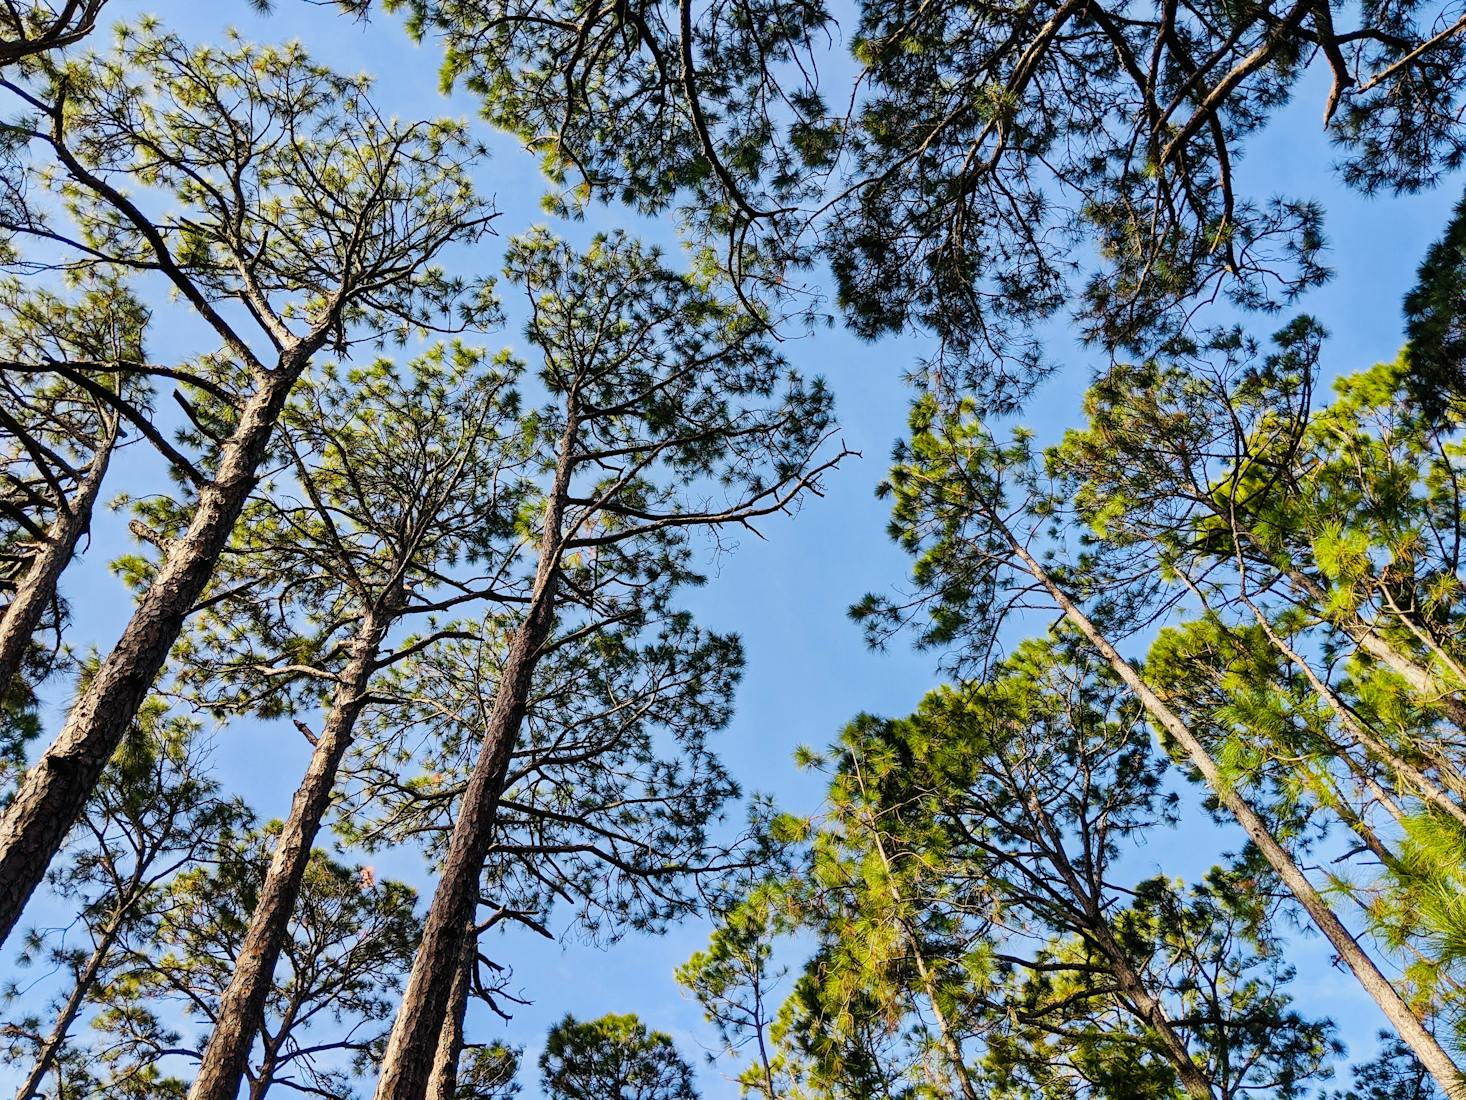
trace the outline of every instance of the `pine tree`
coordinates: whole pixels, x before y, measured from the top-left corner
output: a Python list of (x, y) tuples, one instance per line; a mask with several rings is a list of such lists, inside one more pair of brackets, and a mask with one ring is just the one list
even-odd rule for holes
[(550, 1030), (539, 1063), (544, 1087), (551, 1100), (697, 1100), (698, 1094), (693, 1085), (691, 1068), (677, 1051), (669, 1035), (649, 1030), (636, 1016), (610, 1014), (591, 1021), (579, 1021), (569, 1014)]
[[(743, 0), (731, 8), (642, 0), (634, 5), (527, 4), (514, 0), (399, 0), (413, 35), (445, 44), (444, 78), (478, 95), (487, 118), (541, 157), (557, 209), (581, 210), (593, 198), (617, 200), (648, 214), (673, 209), (753, 301), (778, 301), (792, 288), (791, 273), (816, 259), (829, 259), (845, 319), (864, 337), (916, 327), (939, 338), (930, 362), (945, 383), (979, 387), (990, 400), (1014, 404), (1050, 367), (1037, 335), (1046, 320), (1063, 315), (1106, 350), (1159, 347), (1196, 338), (1198, 303), (1221, 295), (1244, 309), (1273, 309), (1326, 279), (1324, 209), (1306, 198), (1257, 193), (1240, 170), (1251, 140), (1308, 88), (1337, 150), (1344, 183), (1365, 193), (1431, 188), (1461, 162), (1466, 20), (1449, 4), (1430, 4), (1407, 13), (1304, 2), (1233, 11), (1196, 3), (1152, 3), (1141, 8), (1055, 0), (1020, 11), (978, 0), (862, 3), (846, 33), (853, 65), (828, 63), (819, 47), (835, 33), (836, 13), (814, 0)], [(819, 69), (860, 74), (853, 87), (820, 79)], [(369, 12), (372, 0), (352, 0), (350, 11)]]
[[(1061, 558), (1062, 543), (1046, 552), (1039, 543), (1043, 532), (1054, 527), (1054, 498), (1035, 463), (1028, 435), (1021, 433), (1010, 446), (996, 446), (969, 399), (956, 412), (943, 412), (929, 396), (918, 401), (912, 416), (913, 438), (898, 454), (889, 485), (895, 497), (894, 534), (919, 557), (916, 572), (920, 587), (913, 606), (931, 605), (934, 617), (925, 637), (931, 641), (962, 639), (962, 648), (981, 666), (1012, 602), (1038, 590), (1099, 655), (1143, 707), (1153, 725), (1193, 771), (1219, 805), (1237, 821), (1269, 867), (1306, 912), (1399, 1033), (1446, 1091), (1460, 1091), (1460, 1073), (1449, 1055), (1305, 873), (1244, 784), (1238, 784), (1233, 769), (1209, 749), (1204, 733), (1170, 705), (1137, 665), (1118, 651), (1103, 616), (1114, 613), (1102, 599), (1094, 614), (1086, 612), (1075, 592), (1086, 592), (1085, 574)], [(876, 625), (909, 613), (885, 600), (869, 599), (856, 612)]]
[(196, 722), (169, 715), (165, 703), (155, 699), (146, 703), (89, 801), (84, 820), (48, 878), (52, 890), (76, 906), (84, 936), (81, 946), (68, 945), (66, 929), (37, 930), (26, 937), (22, 963), (33, 967), (44, 960), (66, 974), (66, 983), (43, 1013), (32, 1010), (14, 986), (8, 993), (22, 1017), (6, 1025), (8, 1062), (17, 1067), (29, 1066), (16, 1094), (18, 1100), (43, 1096), (77, 1098), (100, 1086), (106, 1071), (82, 1032), (105, 1008), (105, 989), (125, 977), (178, 900), (171, 890), (177, 877), (222, 857), (249, 823), (250, 814), (240, 801), (224, 797), (210, 772), (208, 747)]
[(378, 1096), (414, 1100), (423, 1096), (479, 890), (541, 659), (554, 649), (654, 620), (656, 593), (699, 580), (692, 567), (692, 534), (750, 526), (760, 517), (791, 510), (838, 458), (818, 458), (829, 424), (829, 397), (822, 384), (805, 382), (774, 352), (765, 329), (693, 279), (668, 270), (658, 255), (621, 236), (598, 238), (583, 255), (540, 232), (514, 242), (507, 270), (532, 304), (527, 336), (543, 356), (540, 377), (550, 400), (529, 419), (536, 463), (546, 479), (539, 498), (522, 516), (528, 598), (510, 628), (491, 709), (484, 721), (424, 934), (378, 1086)]
[[(116, 52), (45, 73), (34, 82), (0, 81), (31, 120), (6, 126), (7, 132), (46, 151), (57, 197), (73, 224), (24, 219), (5, 228), (43, 248), (54, 267), (78, 264), (148, 273), (183, 299), (222, 345), (188, 381), (208, 391), (225, 412), (224, 423), (195, 425), (204, 439), (202, 466), (179, 456), (192, 496), (188, 525), (182, 536), (162, 546), (156, 573), (112, 652), (103, 660), (51, 745), (28, 772), (0, 823), (0, 934), (9, 932), (160, 670), (189, 613), (200, 598), (268, 453), (270, 437), (292, 387), (328, 343), (344, 354), (354, 342), (400, 336), (442, 321), (465, 288), (430, 265), (449, 240), (473, 240), (487, 230), (490, 214), (473, 194), (465, 172), (477, 151), (458, 125), (446, 122), (403, 124), (381, 120), (367, 99), (366, 79), (341, 77), (310, 61), (298, 45), (273, 50), (233, 41), (221, 48), (191, 48), (146, 22), (122, 32)], [(129, 192), (165, 197), (179, 212), (155, 221)]]
[[(0, 308), (6, 319), (0, 371), (0, 427), (5, 433), (3, 464), (6, 486), (0, 506), (0, 592), (7, 599), (0, 617), (0, 692), (25, 689), (16, 683), (27, 661), (37, 664), (40, 678), (59, 653), (63, 619), (59, 593), (59, 579), (89, 530), (108, 466), (122, 436), (124, 415), (152, 434), (151, 423), (136, 416), (145, 401), (139, 391), (148, 313), (126, 286), (113, 279), (97, 279), (71, 300), (11, 280), (0, 287)], [(36, 662), (36, 636), (49, 623), (49, 652)]]
[[(338, 774), (380, 675), (398, 661), (458, 631), (437, 626), (432, 615), (516, 594), (497, 590), (495, 578), (509, 567), (511, 555), (501, 550), (520, 498), (517, 468), (521, 460), (512, 372), (486, 365), (483, 356), (466, 348), (437, 348), (401, 369), (385, 361), (351, 372), (324, 371), (301, 388), (285, 411), (277, 437), (281, 484), (266, 483), (245, 509), (203, 608), (190, 627), (177, 659), (190, 694), (220, 714), (288, 715), (312, 743), (313, 753), (284, 824), (211, 1040), (190, 1095), (226, 1099), (236, 1094), (257, 1019), (314, 844), (336, 790)], [(296, 716), (318, 708), (324, 713), (318, 735)], [(397, 643), (403, 627), (425, 620), (427, 634)], [(148, 518), (165, 509), (155, 499)]]
[[(377, 877), (372, 868), (347, 864), (318, 849), (312, 856), (301, 883), (276, 972), (251, 1035), (245, 1079), (249, 1100), (260, 1100), (279, 1086), (314, 1095), (344, 1098), (354, 1095), (352, 1081), (371, 1072), (419, 931), (415, 892), (405, 884)], [(191, 868), (169, 884), (167, 911), (144, 950), (99, 994), (102, 1009), (94, 1025), (107, 1041), (113, 1081), (167, 1074), (180, 1058), (195, 1063), (203, 1059), (207, 1035), (218, 1025), (232, 975), (246, 947), (251, 912), (263, 886), (280, 823), (245, 835), (213, 865)]]

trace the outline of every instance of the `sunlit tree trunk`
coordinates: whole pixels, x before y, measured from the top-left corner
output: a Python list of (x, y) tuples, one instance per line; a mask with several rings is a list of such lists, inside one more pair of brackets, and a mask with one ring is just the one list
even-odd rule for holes
[(1055, 601), (1066, 618), (1085, 636), (1142, 704), (1148, 714), (1178, 744), (1220, 802), (1235, 818), (1388, 1020), (1446, 1094), (1456, 1100), (1466, 1097), (1466, 1086), (1461, 1073), (1441, 1044), (1413, 1013), (1398, 992), (1339, 919), (1250, 804), (1225, 782), (1214, 759), (1188, 726), (1149, 687), (1130, 664), (995, 514), (987, 516), (1006, 539), (1015, 557)]
[(355, 725), (365, 706), (381, 643), (393, 617), (390, 608), (375, 608), (364, 615), (350, 648), (350, 657), (342, 673), (323, 728), (279, 836), (231, 977), (216, 1014), (218, 1022), (205, 1050), (189, 1096), (191, 1100), (236, 1100), (281, 954), (315, 840), (329, 806), (340, 764), (351, 742)]
[(526, 713), (536, 661), (553, 628), (565, 512), (579, 420), (572, 407), (558, 447), (554, 478), (547, 497), (535, 580), (526, 612), (511, 640), (474, 770), (468, 781), (418, 949), (381, 1066), (376, 1093), (377, 1100), (424, 1100), (456, 976), (462, 969), (463, 940), (476, 912), (482, 869), (492, 840), (497, 811), (512, 754)]

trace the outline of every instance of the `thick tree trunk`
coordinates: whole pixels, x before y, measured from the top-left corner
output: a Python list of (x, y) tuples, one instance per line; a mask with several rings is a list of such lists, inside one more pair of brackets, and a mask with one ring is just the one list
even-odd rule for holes
[(535, 581), (526, 613), (512, 639), (486, 726), (479, 756), (462, 797), (460, 809), (418, 949), (381, 1065), (375, 1097), (379, 1100), (424, 1100), (454, 980), (461, 966), (464, 937), (476, 914), (482, 870), (493, 836), (498, 807), (513, 750), (524, 720), (538, 656), (554, 624), (565, 501), (568, 494), (578, 422), (572, 410), (561, 438), (553, 483), (548, 493)]
[(314, 843), (330, 803), (338, 771), (366, 701), (381, 642), (393, 618), (391, 608), (369, 611), (359, 625), (322, 731), (278, 839), (228, 986), (218, 1006), (217, 1024), (205, 1050), (189, 1096), (191, 1100), (235, 1100), (244, 1076), (301, 888)]
[(535, 599), (531, 613), (516, 631), (490, 714), (479, 757), (463, 795), (460, 811), (383, 1061), (376, 1093), (377, 1100), (424, 1100), (455, 974), (460, 970), (465, 927), (475, 914), (482, 870), (492, 838), (500, 798), (512, 752), (524, 718), (537, 653), (549, 633), (552, 599)]
[(448, 1008), (435, 1052), (426, 1100), (454, 1100), (457, 1089), (460, 1056), (464, 1046), (466, 1010), (477, 956), (475, 930), (469, 927), (465, 933), (462, 963), (455, 977), (450, 991)]
[(187, 616), (209, 583), (218, 558), (250, 494), (280, 412), (309, 355), (299, 350), (283, 358), (242, 408), (237, 427), (223, 447), (215, 476), (201, 491), (187, 532), (172, 546), (116, 644), (72, 708), (57, 738), (27, 773), (0, 821), (0, 943), (10, 934), (28, 900), (67, 835), (162, 668)]
[(55, 599), (60, 577), (72, 559), (80, 539), (89, 530), (95, 503), (100, 493), (115, 441), (116, 425), (104, 440), (71, 499), (59, 501), (57, 513), (37, 552), (0, 620), (0, 693), (4, 692), (18, 675), (30, 643), (44, 616), (46, 609)]
[(1174, 739), (1209, 786), (1221, 805), (1231, 812), (1276, 873), (1306, 911), (1397, 1032), (1451, 1100), (1466, 1100), (1466, 1081), (1446, 1051), (1410, 1009), (1393, 986), (1343, 924), (1253, 808), (1224, 781), (1216, 762), (1188, 726), (1166, 705), (1042, 566), (996, 517), (992, 516), (1017, 558), (1055, 601), (1067, 619), (1086, 637), (1145, 708), (1150, 717)]

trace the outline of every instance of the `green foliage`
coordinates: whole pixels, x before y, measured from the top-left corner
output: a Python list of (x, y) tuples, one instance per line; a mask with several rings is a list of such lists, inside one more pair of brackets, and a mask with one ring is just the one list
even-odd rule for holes
[(37, 700), (33, 690), (23, 677), (15, 677), (0, 693), (0, 807), (12, 796), (14, 783), (24, 771), (27, 761), (27, 746), (41, 734), (41, 724)]
[(209, 749), (196, 723), (170, 715), (161, 700), (148, 701), (88, 804), (85, 822), (48, 878), (51, 888), (77, 905), (79, 937), (73, 939), (66, 929), (37, 929), (27, 936), (19, 961), (23, 967), (49, 966), (66, 977), (58, 993), (39, 1011), (18, 980), (4, 990), (12, 1015), (4, 1027), (7, 1062), (18, 1070), (37, 1073), (37, 1085), (52, 1077), (56, 1097), (74, 1100), (98, 1094), (157, 1097), (182, 1093), (182, 1082), (164, 1069), (133, 1060), (132, 1050), (97, 1041), (115, 1015), (110, 990), (133, 983), (137, 964), (180, 901), (173, 889), (181, 877), (228, 854), (251, 818), (240, 801), (225, 797), (209, 770)]
[(538, 1063), (545, 1088), (550, 1100), (697, 1100), (690, 1067), (677, 1052), (672, 1039), (663, 1033), (650, 1030), (634, 1015), (608, 1015), (592, 1021), (580, 1021), (569, 1015), (551, 1029)]
[[(512, 524), (529, 490), (523, 479), (525, 449), (519, 437), (518, 364), (456, 343), (434, 346), (402, 367), (384, 358), (350, 370), (330, 365), (302, 381), (285, 410), (273, 445), (280, 471), (259, 486), (244, 511), (206, 597), (175, 653), (178, 676), (191, 698), (222, 718), (242, 714), (289, 718), (328, 702), (334, 677), (352, 657), (352, 639), (371, 624), (384, 632), (405, 619), (425, 625), (400, 647), (409, 652), (447, 630), (439, 615), (512, 594), (500, 581), (515, 552)], [(183, 503), (156, 496), (138, 509), (152, 529), (167, 538), (179, 535), (189, 513)], [(382, 666), (391, 665), (393, 649), (379, 642)]]
[[(1302, 1097), (1336, 1051), (1330, 1023), (1305, 1019), (1290, 1007), (1267, 874), (1249, 858), (1214, 870), (1193, 888), (1159, 876), (1136, 883), (1122, 870), (1137, 847), (1174, 819), (1175, 795), (1165, 793), (1140, 710), (1074, 638), (1025, 642), (986, 682), (939, 689), (906, 721), (858, 719), (833, 750), (826, 812), (815, 823), (800, 867), (750, 890), (678, 976), (702, 1002), (729, 1047), (761, 1055), (740, 1079), (745, 1092), (770, 1096), (801, 1087), (811, 1096), (1178, 1097), (1192, 1088), (1181, 1069), (1227, 1096)], [(765, 1006), (774, 940), (796, 934), (814, 935), (817, 949), (772, 1026)]]
[(510, 1100), (521, 1091), (515, 1079), (520, 1065), (520, 1050), (496, 1043), (468, 1047), (461, 1053), (457, 1086), (452, 1100)]
[[(1235, 170), (1250, 141), (1315, 74), (1332, 77), (1323, 110), (1348, 183), (1365, 191), (1428, 188), (1460, 162), (1463, 34), (1450, 5), (1429, 4), (1404, 12), (1303, 7), (1268, 12), (1195, 3), (1095, 7), (1057, 1), (1020, 9), (971, 0), (861, 3), (848, 42), (858, 80), (850, 89), (820, 81), (818, 47), (835, 22), (826, 6), (813, 0), (750, 0), (727, 8), (642, 0), (630, 5), (530, 4), (515, 0), (387, 0), (385, 8), (406, 11), (413, 36), (444, 42), (443, 84), (476, 92), (488, 120), (536, 152), (554, 189), (549, 208), (575, 214), (600, 197), (652, 214), (674, 206), (694, 241), (725, 253), (719, 261), (761, 309), (785, 295), (787, 270), (828, 258), (846, 319), (864, 337), (918, 326), (940, 338), (932, 367), (1000, 402), (1015, 403), (1047, 367), (1034, 330), (1049, 317), (1070, 312), (1088, 337), (1110, 349), (1175, 346), (1196, 338), (1196, 302), (1222, 294), (1245, 309), (1272, 310), (1326, 279), (1322, 207), (1301, 197), (1254, 194)], [(365, 13), (372, 0), (354, 0), (346, 6)]]
[(1466, 198), (1461, 199), (1443, 235), (1428, 251), (1418, 271), (1417, 282), (1404, 301), (1407, 342), (1404, 358), (1408, 371), (1405, 387), (1429, 417), (1438, 415), (1459, 402), (1466, 385), (1466, 288)]
[(543, 202), (549, 212), (580, 217), (592, 202), (613, 200), (647, 215), (672, 209), (700, 250), (700, 265), (736, 279), (746, 303), (759, 309), (787, 294), (784, 282), (789, 264), (807, 261), (811, 253), (800, 240), (801, 203), (818, 195), (817, 176), (832, 168), (845, 127), (831, 114), (817, 86), (817, 60), (834, 20), (820, 0), (752, 0), (725, 14), (656, 0), (622, 8), (558, 0), (547, 5), (519, 0), (386, 0), (388, 10), (404, 10), (415, 38), (442, 40), (444, 88), (462, 85), (479, 99), (486, 121), (520, 139), (539, 160), (552, 189)]
[[(351, 1097), (353, 1080), (370, 1072), (381, 1047), (419, 932), (415, 892), (403, 883), (379, 879), (372, 867), (348, 865), (318, 850), (311, 857), (247, 1073), (257, 1090), (276, 1084), (338, 1097)], [(94, 1025), (136, 1073), (179, 1051), (197, 1059), (208, 1035), (189, 1035), (173, 1022), (179, 1017), (206, 1028), (231, 975), (269, 859), (274, 827), (248, 832), (214, 864), (194, 867), (178, 875), (168, 886), (168, 909), (142, 954), (98, 994), (102, 1009)]]
[(1381, 1032), (1379, 1036), (1381, 1047), (1375, 1059), (1353, 1066), (1353, 1088), (1329, 1093), (1330, 1100), (1442, 1100), (1442, 1094), (1415, 1058), (1399, 1039), (1387, 1032)]
[(786, 1054), (770, 1050), (770, 1033), (778, 1010), (776, 996), (788, 969), (774, 961), (774, 939), (794, 932), (798, 918), (791, 912), (798, 892), (768, 879), (753, 884), (721, 917), (706, 949), (696, 953), (676, 970), (676, 980), (696, 998), (723, 1045), (723, 1055), (742, 1059), (753, 1053), (757, 1058), (737, 1078), (742, 1096), (755, 1095), (770, 1100), (791, 1096), (797, 1085), (797, 1072)]

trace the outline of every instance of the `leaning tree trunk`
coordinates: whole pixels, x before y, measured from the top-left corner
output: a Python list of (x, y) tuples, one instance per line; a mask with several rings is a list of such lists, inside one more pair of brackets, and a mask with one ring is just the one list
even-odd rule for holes
[(394, 617), (390, 606), (367, 611), (351, 643), (349, 660), (342, 673), (327, 718), (274, 849), (272, 857), (231, 976), (216, 1013), (217, 1024), (206, 1047), (189, 1096), (190, 1100), (236, 1100), (252, 1049), (312, 851), (331, 799), (340, 764), (351, 742), (356, 722), (364, 709), (381, 642)]
[(466, 1011), (477, 957), (476, 946), (476, 929), (471, 926), (466, 929), (462, 962), (451, 987), (448, 1007), (435, 1051), (426, 1100), (455, 1100), (458, 1080), (460, 1056), (464, 1047)]
[(125, 912), (119, 910), (111, 919), (84, 966), (64, 1004), (28, 1075), (17, 1090), (16, 1100), (37, 1100), (40, 1096), (41, 1085), (63, 1046), (122, 928)]
[(0, 943), (10, 934), (26, 904), (73, 825), (162, 668), (186, 618), (210, 582), (219, 556), (254, 486), (274, 428), (291, 389), (309, 359), (309, 352), (303, 344), (284, 356), (242, 408), (236, 428), (222, 448), (216, 473), (202, 490), (186, 533), (171, 545), (153, 583), (148, 587), (117, 643), (72, 708), (58, 736), (28, 773), (0, 820)]
[(906, 913), (908, 903), (897, 888), (894, 869), (874, 815), (870, 810), (863, 773), (858, 756), (855, 760), (855, 775), (866, 803), (866, 824), (870, 831), (870, 838), (883, 868), (889, 896), (895, 910), (895, 919), (905, 932), (927, 1000), (937, 1026), (939, 1040), (950, 1071), (957, 1080), (964, 1100), (980, 1100), (976, 1088), (968, 1069), (960, 1042), (942, 1006), (938, 988), (917, 935), (910, 927)]
[[(1403, 758), (1389, 745), (1376, 736), (1319, 675), (1312, 665), (1277, 632), (1260, 609), (1247, 600), (1255, 619), (1275, 649), (1303, 673), (1313, 691), (1326, 703), (1345, 729), (1366, 752), (1395, 772), (1421, 799), (1466, 827), (1466, 809), (1411, 762)], [(1459, 782), (1452, 782), (1456, 795), (1460, 795)], [(1451, 779), (1459, 781), (1459, 776), (1449, 773)]]
[(1234, 817), (1346, 964), (1400, 1036), (1451, 1100), (1466, 1100), (1466, 1082), (1454, 1062), (1344, 925), (1249, 803), (1224, 780), (1214, 759), (1188, 726), (1160, 698), (997, 516), (989, 516), (1025, 568), (1055, 601), (1066, 618), (1085, 636), (1140, 702), (1152, 719), (1180, 745), (1218, 800)]
[(1215, 1100), (1216, 1095), (1211, 1082), (1197, 1065), (1169, 1013), (1138, 971), (1101, 911), (1096, 908), (1087, 933), (1110, 961), (1113, 975), (1121, 992), (1132, 1004), (1136, 1015), (1156, 1033), (1187, 1094), (1195, 1100)]
[(526, 614), (513, 635), (476, 763), (460, 802), (460, 809), (421, 939), (381, 1065), (375, 1097), (379, 1100), (425, 1100), (455, 976), (461, 968), (464, 937), (476, 914), (482, 870), (492, 839), (509, 764), (526, 713), (535, 666), (554, 623), (565, 501), (568, 494), (578, 422), (572, 408), (561, 438), (553, 482), (549, 491), (539, 545), (536, 576)]
[(57, 501), (57, 513), (11, 601), (0, 618), (0, 693), (4, 692), (18, 676), (28, 648), (48, 608), (55, 599), (60, 577), (74, 555), (80, 539), (90, 528), (92, 515), (109, 463), (116, 437), (117, 427), (115, 421), (77, 487), (76, 493), (68, 500), (63, 493)]

